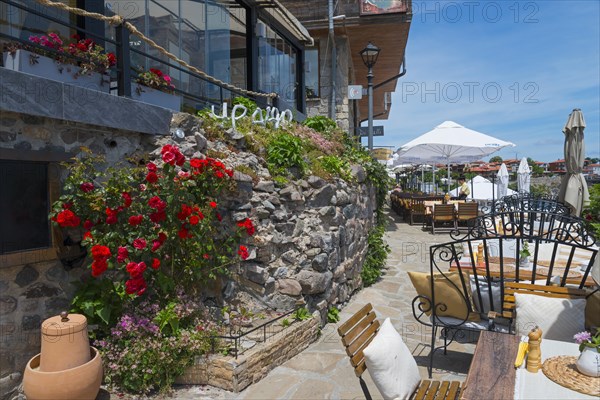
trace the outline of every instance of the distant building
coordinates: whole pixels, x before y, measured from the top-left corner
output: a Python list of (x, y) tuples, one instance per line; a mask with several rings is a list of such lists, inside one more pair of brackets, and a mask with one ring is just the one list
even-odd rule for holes
[(598, 163), (594, 163), (596, 164), (588, 164), (584, 169), (584, 173), (590, 174), (593, 175), (600, 175), (600, 164)]
[(548, 163), (548, 171), (551, 172), (560, 173), (564, 173), (566, 170), (565, 161), (564, 159), (561, 159)]

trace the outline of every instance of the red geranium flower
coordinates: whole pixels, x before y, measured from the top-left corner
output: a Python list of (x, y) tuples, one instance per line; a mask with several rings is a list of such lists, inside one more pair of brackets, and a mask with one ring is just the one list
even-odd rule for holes
[(249, 256), (248, 250), (246, 246), (240, 245), (238, 252), (238, 255), (243, 259), (241, 260), (246, 260)]
[(238, 226), (242, 228), (245, 228), (248, 235), (250, 236), (254, 235), (255, 231), (255, 228), (251, 220), (247, 218), (246, 219), (237, 223)]

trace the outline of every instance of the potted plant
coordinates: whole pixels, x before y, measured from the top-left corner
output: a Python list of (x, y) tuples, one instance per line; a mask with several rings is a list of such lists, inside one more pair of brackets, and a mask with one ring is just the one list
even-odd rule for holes
[(578, 333), (573, 337), (579, 345), (579, 349), (581, 353), (576, 363), (577, 368), (582, 374), (594, 377), (600, 377), (600, 328), (597, 328), (594, 335), (586, 331)]
[(519, 262), (519, 266), (525, 268), (529, 267), (529, 256), (531, 255), (529, 249), (529, 245), (527, 241), (523, 241), (522, 249), (521, 249), (519, 253), (520, 257)]
[(110, 89), (108, 72), (116, 63), (116, 58), (114, 54), (105, 52), (103, 48), (90, 39), (82, 39), (77, 35), (72, 36), (73, 42), (67, 45), (57, 33), (50, 33), (46, 35), (29, 37), (31, 45), (16, 43), (11, 43), (5, 46), (4, 59), (4, 67), (9, 69), (95, 90), (102, 91), (108, 93)]
[(173, 110), (179, 111), (181, 107), (181, 97), (177, 96), (173, 94), (175, 87), (170, 76), (155, 68), (150, 68), (147, 72), (139, 67), (137, 77), (132, 88), (132, 97), (137, 100), (162, 107)]

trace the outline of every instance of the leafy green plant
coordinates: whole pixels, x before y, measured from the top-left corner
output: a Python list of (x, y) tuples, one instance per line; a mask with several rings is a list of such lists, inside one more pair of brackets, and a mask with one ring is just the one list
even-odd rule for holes
[(600, 184), (595, 184), (589, 188), (590, 202), (588, 207), (583, 211), (582, 215), (584, 219), (585, 219), (589, 229), (594, 232), (596, 239), (600, 238)]
[(281, 324), (284, 328), (290, 326), (290, 322), (288, 318), (284, 318), (281, 320)]
[(318, 116), (309, 117), (302, 123), (306, 126), (311, 128), (320, 133), (329, 134), (337, 128), (337, 125), (335, 121), (327, 117), (318, 115)]
[(342, 178), (347, 181), (351, 181), (352, 177), (348, 161), (339, 156), (331, 155), (327, 155), (319, 158), (320, 163), (325, 171), (338, 176)]
[(281, 133), (274, 138), (267, 146), (267, 165), (272, 175), (287, 175), (291, 168), (299, 168), (301, 175), (303, 175), (307, 165), (303, 157), (303, 144), (301, 139), (288, 133)]
[(367, 253), (361, 274), (364, 286), (370, 286), (378, 280), (382, 273), (382, 271), (386, 264), (387, 256), (391, 250), (383, 238), (384, 234), (384, 228), (381, 226), (377, 226), (368, 234), (368, 246)]
[(92, 279), (88, 279), (84, 282), (79, 284), (72, 302), (72, 306), (70, 312), (82, 314), (86, 316), (89, 325), (97, 325), (100, 331), (98, 332), (100, 336), (108, 334), (108, 327), (113, 326), (121, 315), (123, 300), (127, 297), (124, 285), (120, 282), (114, 282), (109, 279), (101, 279), (98, 281)]
[(310, 314), (306, 308), (299, 308), (291, 315), (295, 320), (299, 321), (303, 321), (312, 318), (311, 314)]
[(257, 108), (257, 104), (255, 102), (248, 98), (244, 97), (235, 97), (232, 102), (233, 105), (240, 105), (244, 106), (247, 110), (247, 116), (251, 116)]
[(175, 310), (177, 303), (171, 301), (166, 307), (159, 311), (153, 321), (160, 329), (161, 333), (170, 334), (179, 334), (179, 318)]
[(336, 323), (340, 320), (339, 311), (336, 307), (332, 307), (328, 309), (327, 318), (328, 322), (331, 323)]

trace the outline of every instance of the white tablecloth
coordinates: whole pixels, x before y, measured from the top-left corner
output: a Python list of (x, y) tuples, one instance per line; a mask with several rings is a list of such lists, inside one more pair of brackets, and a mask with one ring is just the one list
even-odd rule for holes
[[(563, 400), (568, 399), (598, 399), (598, 397), (587, 395), (571, 390), (556, 383), (546, 377), (541, 368), (538, 373), (530, 373), (525, 369), (526, 363), (525, 361), (521, 368), (517, 369), (515, 387), (515, 400), (520, 399), (542, 399), (544, 400), (557, 399)], [(550, 357), (564, 355), (579, 356), (578, 344), (574, 343), (565, 342), (543, 339), (541, 346), (542, 360), (544, 361)]]

